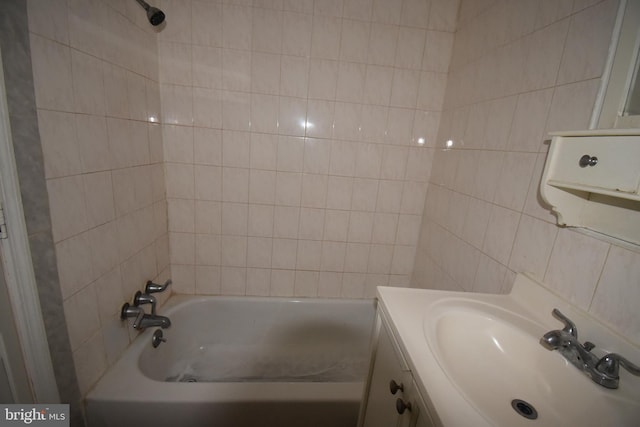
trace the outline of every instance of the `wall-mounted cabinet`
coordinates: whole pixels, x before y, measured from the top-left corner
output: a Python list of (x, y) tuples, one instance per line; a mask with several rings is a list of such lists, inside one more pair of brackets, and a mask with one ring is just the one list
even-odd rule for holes
[(635, 244), (640, 244), (640, 129), (622, 130), (616, 129), (554, 133), (541, 182), (541, 196), (549, 204), (556, 215), (558, 224), (573, 227), (582, 227)]

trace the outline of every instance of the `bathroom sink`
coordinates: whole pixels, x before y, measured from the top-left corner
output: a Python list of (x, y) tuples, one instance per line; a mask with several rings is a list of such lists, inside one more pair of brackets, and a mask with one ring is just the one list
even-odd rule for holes
[(428, 346), (441, 369), (458, 391), (490, 424), (502, 426), (565, 425), (597, 426), (610, 425), (636, 425), (640, 412), (640, 404), (627, 396), (624, 390), (608, 390), (596, 384), (570, 364), (558, 352), (546, 350), (539, 342), (540, 338), (549, 328), (517, 313), (490, 303), (464, 298), (444, 298), (427, 308), (423, 318), (423, 334)]

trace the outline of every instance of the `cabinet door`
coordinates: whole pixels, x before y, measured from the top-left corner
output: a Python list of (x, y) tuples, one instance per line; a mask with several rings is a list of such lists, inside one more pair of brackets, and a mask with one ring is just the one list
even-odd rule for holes
[(398, 427), (402, 418), (408, 418), (399, 414), (396, 409), (396, 400), (400, 398), (405, 399), (403, 391), (398, 390), (393, 395), (390, 389), (391, 379), (404, 388), (411, 383), (410, 373), (403, 365), (396, 352), (394, 344), (383, 322), (380, 328), (372, 373), (370, 380), (363, 427)]
[(400, 427), (434, 427), (435, 425), (432, 420), (425, 404), (422, 399), (414, 381), (411, 381), (410, 388), (405, 392), (407, 402), (411, 404), (411, 410), (407, 412), (410, 415), (402, 416)]

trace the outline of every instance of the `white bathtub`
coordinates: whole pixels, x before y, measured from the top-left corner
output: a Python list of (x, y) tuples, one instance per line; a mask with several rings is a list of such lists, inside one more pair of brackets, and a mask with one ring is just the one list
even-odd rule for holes
[(154, 349), (151, 344), (151, 336), (156, 328), (150, 328), (141, 334), (87, 396), (86, 407), (89, 427), (115, 426), (120, 427), (152, 425), (156, 427), (213, 426), (217, 427), (272, 426), (276, 427), (355, 426), (368, 365), (370, 336), (374, 321), (375, 309), (373, 300), (344, 300), (173, 296), (158, 313), (170, 317), (173, 326), (163, 331), (167, 341)]

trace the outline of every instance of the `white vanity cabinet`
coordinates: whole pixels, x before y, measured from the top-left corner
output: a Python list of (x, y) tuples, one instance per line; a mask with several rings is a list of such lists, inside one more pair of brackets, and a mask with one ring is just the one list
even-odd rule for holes
[(433, 427), (434, 425), (414, 381), (411, 371), (393, 335), (382, 314), (379, 312), (377, 319), (377, 338), (373, 347), (372, 361), (367, 382), (359, 424), (360, 427)]

